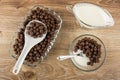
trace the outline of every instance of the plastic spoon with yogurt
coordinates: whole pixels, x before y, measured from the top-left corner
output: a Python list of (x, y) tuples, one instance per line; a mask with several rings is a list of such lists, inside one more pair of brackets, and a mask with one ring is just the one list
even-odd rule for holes
[[(25, 42), (23, 50), (22, 50), (21, 54), (18, 59), (14, 67), (13, 66), (13, 71), (12, 72), (17, 75), (18, 74), (25, 59), (27, 55), (31, 48), (40, 42), (44, 39), (47, 33), (47, 28), (45, 24), (40, 21), (36, 20), (33, 20), (29, 22), (26, 26), (24, 34), (25, 36)], [(42, 37), (33, 38), (32, 36), (28, 35), (27, 30), (28, 26), (29, 27), (32, 22), (36, 22), (44, 25), (45, 29), (46, 29), (46, 33), (43, 34)]]
[(72, 55), (67, 55), (59, 56), (58, 55), (57, 60), (61, 60), (60, 61), (68, 59), (73, 58), (77, 56), (81, 56), (82, 58), (83, 54), (82, 56), (82, 51), (78, 52), (80, 53), (75, 53)]
[(73, 61), (77, 61), (75, 62), (83, 66), (87, 66), (87, 62), (89, 62), (89, 58), (85, 56), (87, 55), (83, 54), (84, 53), (80, 50), (79, 50), (76, 52), (73, 51), (72, 55), (59, 56), (58, 55), (57, 60), (63, 61), (62, 60), (70, 59), (71, 58), (75, 60)]

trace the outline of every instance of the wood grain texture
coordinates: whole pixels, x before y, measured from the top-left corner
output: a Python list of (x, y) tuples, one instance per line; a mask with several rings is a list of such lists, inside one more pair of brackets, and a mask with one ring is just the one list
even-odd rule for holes
[[(0, 0), (0, 80), (49, 80), (120, 80), (120, 31), (120, 0)], [(8, 48), (12, 36), (16, 30), (19, 23), (23, 18), (26, 13), (32, 6), (36, 5), (38, 4), (49, 7), (54, 10), (61, 16), (63, 20), (63, 24), (59, 35), (52, 49), (48, 55), (45, 59), (38, 67), (34, 68), (32, 68), (25, 66), (22, 67), (22, 72), (21, 70), (20, 75), (15, 76), (10, 72), (15, 62), (15, 60), (9, 56)], [(93, 34), (99, 37), (104, 43), (106, 47), (107, 51), (107, 56), (106, 60), (104, 64), (101, 68), (96, 71), (92, 72), (85, 72), (81, 71), (74, 66), (70, 60), (66, 60), (61, 62), (56, 60), (56, 56), (68, 54), (69, 45), (72, 40), (76, 37), (82, 34), (87, 34)], [(108, 9), (113, 16), (115, 23), (114, 27), (100, 29), (94, 30), (90, 30), (82, 29), (77, 23), (76, 25), (76, 20), (73, 15), (66, 11), (66, 10), (65, 6), (69, 4), (74, 4), (78, 2), (89, 2), (97, 4), (104, 7), (104, 8)], [(30, 77), (28, 76), (33, 73), (31, 72), (35, 72), (35, 75), (34, 75)], [(26, 72), (30, 71), (29, 74)]]

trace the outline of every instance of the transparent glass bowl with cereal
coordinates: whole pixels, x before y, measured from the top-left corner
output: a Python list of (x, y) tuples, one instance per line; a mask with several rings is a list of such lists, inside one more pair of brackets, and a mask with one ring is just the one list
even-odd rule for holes
[(106, 49), (104, 43), (97, 37), (93, 35), (87, 34), (83, 35), (81, 35), (73, 40), (71, 44), (70, 45), (69, 51), (70, 55), (73, 55), (81, 53), (78, 51), (82, 51), (82, 54), (78, 56), (71, 58), (72, 61), (75, 66), (81, 70), (84, 71), (88, 72), (96, 70), (102, 66), (105, 60), (106, 56)]
[(25, 16), (24, 18), (19, 25), (15, 33), (12, 38), (11, 43), (10, 41), (9, 51), (10, 55), (17, 60), (19, 56), (20, 55), (24, 45), (24, 31), (26, 26), (30, 21), (34, 20), (38, 20), (44, 23), (47, 27), (47, 34), (44, 40), (36, 45), (31, 49), (26, 57), (25, 62), (24, 60), (24, 64), (28, 65), (29, 66), (34, 66), (32, 67), (36, 66), (41, 63), (42, 60), (46, 57), (53, 45), (62, 25), (62, 20), (60, 16), (54, 11), (50, 9), (43, 6), (38, 5), (31, 8)]

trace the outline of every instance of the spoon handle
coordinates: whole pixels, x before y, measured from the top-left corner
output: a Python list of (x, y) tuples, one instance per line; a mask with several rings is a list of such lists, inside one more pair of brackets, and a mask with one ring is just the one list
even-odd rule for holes
[(16, 76), (18, 74), (20, 70), (25, 58), (26, 58), (27, 54), (31, 48), (32, 47), (30, 47), (27, 45), (25, 45), (21, 53), (21, 54), (18, 59), (14, 67), (13, 66), (13, 71), (12, 71)]
[(75, 57), (77, 55), (68, 55), (64, 56), (58, 56), (57, 59), (58, 60), (62, 61), (63, 60)]

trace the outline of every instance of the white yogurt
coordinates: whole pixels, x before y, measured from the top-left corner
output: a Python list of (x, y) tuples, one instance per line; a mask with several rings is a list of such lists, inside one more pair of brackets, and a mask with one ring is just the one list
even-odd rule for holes
[[(88, 66), (87, 63), (88, 62), (90, 61), (88, 57), (86, 57), (86, 55), (82, 53), (82, 56), (76, 56), (73, 58), (76, 63), (82, 66)], [(79, 49), (77, 52), (73, 52), (73, 54), (77, 54), (81, 52)]]
[(107, 25), (108, 27), (108, 25), (111, 26), (115, 23), (114, 22), (110, 15), (110, 13), (108, 16), (108, 12), (107, 12), (102, 8), (96, 5), (92, 4), (84, 3), (79, 3), (81, 4), (77, 4), (73, 7), (73, 11), (77, 19), (81, 20), (82, 21), (87, 24), (98, 27), (102, 26), (100, 27), (102, 27)]

